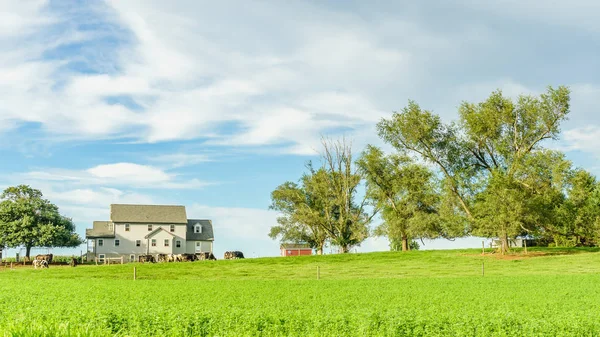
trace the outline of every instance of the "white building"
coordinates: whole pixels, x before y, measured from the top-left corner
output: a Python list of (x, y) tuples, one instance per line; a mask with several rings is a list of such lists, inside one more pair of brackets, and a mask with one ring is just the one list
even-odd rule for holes
[(123, 257), (127, 261), (137, 261), (139, 255), (175, 254), (213, 252), (214, 233), (211, 220), (193, 219), (187, 219), (186, 211), (184, 206), (157, 205), (140, 205), (110, 204), (110, 221), (94, 221), (92, 229), (86, 229), (86, 238), (88, 242), (88, 259), (100, 258), (99, 259)]

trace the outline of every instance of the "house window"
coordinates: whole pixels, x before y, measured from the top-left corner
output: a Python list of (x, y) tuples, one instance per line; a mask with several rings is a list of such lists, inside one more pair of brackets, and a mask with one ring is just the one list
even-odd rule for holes
[(200, 253), (202, 251), (201, 248), (201, 242), (196, 242), (196, 246), (195, 251), (196, 253)]
[(102, 239), (98, 239), (98, 246), (101, 246), (99, 247), (103, 246), (104, 240)]
[(125, 226), (125, 231), (128, 232), (130, 231), (130, 224), (126, 223)]
[(150, 223), (148, 226), (148, 231), (152, 231), (152, 227), (153, 227)]
[(130, 262), (135, 262), (135, 255), (134, 254), (130, 254)]
[(115, 239), (114, 243), (115, 247), (119, 246), (120, 244), (120, 240), (119, 239)]
[(182, 241), (178, 240), (176, 242), (176, 247), (179, 248), (181, 247), (181, 242)]
[(99, 261), (97, 261), (103, 263), (105, 258), (105, 254), (99, 254), (98, 259), (99, 257)]
[(200, 224), (196, 224), (194, 227), (194, 233), (202, 233), (202, 228)]
[(141, 245), (141, 240), (136, 240), (136, 247), (140, 247)]
[(169, 239), (164, 239), (164, 246), (167, 247), (169, 246)]
[(170, 225), (170, 230), (171, 232), (175, 232), (175, 225)]
[(151, 244), (152, 247), (155, 247), (156, 245), (156, 239), (152, 239)]

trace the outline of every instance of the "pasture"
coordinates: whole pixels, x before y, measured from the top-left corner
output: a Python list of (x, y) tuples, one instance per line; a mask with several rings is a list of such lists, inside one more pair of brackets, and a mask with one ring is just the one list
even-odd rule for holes
[[(481, 250), (429, 251), (402, 253), (381, 253), (169, 263), (92, 266), (52, 266), (48, 269), (21, 268), (0, 270), (2, 316), (0, 320), (0, 331), (8, 336), (381, 336), (594, 336), (600, 329), (600, 255), (596, 249), (549, 249), (530, 249), (527, 256), (518, 254), (501, 258), (496, 255), (481, 256)], [(137, 268), (137, 280), (133, 281), (133, 266)], [(485, 273), (482, 277), (482, 261), (485, 261)], [(317, 265), (321, 278), (317, 281)]]

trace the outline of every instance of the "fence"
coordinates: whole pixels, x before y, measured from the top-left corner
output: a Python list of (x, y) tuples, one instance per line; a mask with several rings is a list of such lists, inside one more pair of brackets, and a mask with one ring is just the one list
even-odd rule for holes
[(119, 262), (122, 264), (124, 264), (124, 258), (122, 255), (121, 257), (113, 258), (106, 258), (108, 257), (102, 258), (96, 257), (95, 260), (96, 265), (100, 264), (108, 264), (112, 263), (109, 261), (115, 261), (115, 263)]

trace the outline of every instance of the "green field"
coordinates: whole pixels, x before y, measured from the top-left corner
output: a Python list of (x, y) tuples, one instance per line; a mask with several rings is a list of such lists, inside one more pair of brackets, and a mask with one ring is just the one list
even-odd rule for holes
[[(133, 264), (104, 266), (52, 267), (46, 270), (35, 270), (31, 267), (0, 270), (1, 302), (0, 330), (7, 336), (352, 336), (593, 336), (600, 334), (600, 254), (597, 249), (530, 249), (528, 255), (517, 255), (506, 258), (490, 255), (483, 258), (478, 250), (354, 254), (287, 258), (268, 258), (227, 261), (206, 261), (160, 264)], [(137, 267), (138, 279), (133, 281), (133, 266)], [(486, 271), (482, 277), (482, 261)], [(321, 271), (317, 281), (317, 266)]]

